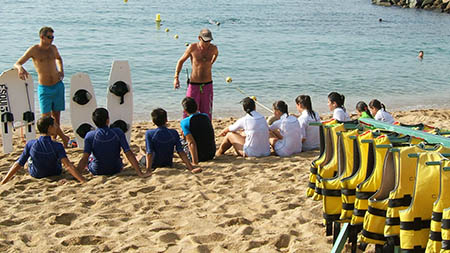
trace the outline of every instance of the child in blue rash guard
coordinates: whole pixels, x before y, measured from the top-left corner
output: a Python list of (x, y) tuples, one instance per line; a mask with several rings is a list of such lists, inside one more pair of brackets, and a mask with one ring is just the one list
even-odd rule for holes
[[(85, 142), (83, 155), (79, 162), (77, 169), (81, 171), (88, 166), (88, 170), (95, 175), (113, 175), (122, 171), (123, 165), (120, 153), (121, 149), (122, 149), (131, 165), (135, 170), (139, 177), (146, 177), (151, 175), (151, 172), (143, 173), (140, 169), (139, 165), (134, 154), (130, 148), (126, 139), (125, 135), (120, 128), (109, 128), (109, 114), (107, 110), (103, 108), (98, 108), (93, 112), (92, 117), (93, 121), (97, 127), (97, 129), (86, 134), (84, 142)], [(88, 162), (91, 155), (92, 161)]]
[(146, 149), (146, 164), (147, 170), (151, 170), (151, 168), (164, 167), (171, 167), (173, 162), (172, 163), (174, 148), (175, 148), (180, 157), (192, 173), (198, 173), (202, 171), (201, 168), (193, 168), (186, 154), (183, 150), (178, 132), (174, 129), (168, 129), (166, 125), (167, 121), (167, 113), (163, 108), (154, 109), (151, 114), (153, 123), (159, 128), (147, 130), (145, 135)]
[(57, 135), (57, 127), (53, 118), (49, 116), (45, 116), (38, 120), (37, 125), (39, 132), (44, 135), (38, 139), (32, 140), (27, 143), (22, 154), (16, 163), (11, 168), (0, 184), (4, 184), (10, 180), (17, 172), (20, 169), (24, 167), (29, 157), (31, 157), (31, 162), (29, 163), (28, 170), (32, 177), (39, 178), (61, 175), (62, 171), (61, 161), (63, 163), (71, 175), (72, 174), (81, 183), (86, 182), (85, 178), (79, 173), (67, 157), (62, 144), (54, 141), (50, 138)]
[(189, 150), (185, 152), (190, 152), (192, 158), (192, 162), (195, 166), (199, 162), (207, 161), (213, 159), (215, 155), (216, 149), (214, 130), (209, 117), (207, 114), (198, 112), (197, 102), (191, 97), (185, 97), (182, 101), (183, 110), (189, 117), (182, 119), (180, 123), (183, 134), (188, 144)]

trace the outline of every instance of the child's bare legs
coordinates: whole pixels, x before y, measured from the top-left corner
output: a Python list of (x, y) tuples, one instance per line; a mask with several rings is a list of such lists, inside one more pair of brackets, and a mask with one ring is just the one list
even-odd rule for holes
[(269, 142), (272, 147), (274, 147), (276, 142), (279, 140), (277, 136), (271, 131), (269, 133)]
[(238, 155), (244, 156), (243, 148), (245, 141), (245, 137), (241, 135), (238, 133), (232, 132), (228, 132), (224, 138), (224, 139), (217, 152), (216, 151), (216, 156), (219, 156), (225, 153), (229, 148), (234, 147), (234, 148)]

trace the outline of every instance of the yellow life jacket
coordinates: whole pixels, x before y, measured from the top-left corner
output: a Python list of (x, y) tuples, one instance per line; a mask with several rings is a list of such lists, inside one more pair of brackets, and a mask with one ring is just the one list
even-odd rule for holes
[[(379, 245), (385, 244), (386, 240), (384, 233), (384, 229), (386, 217), (386, 212), (388, 205), (390, 191), (395, 187), (395, 170), (393, 153), (388, 151), (384, 160), (381, 183), (379, 188), (373, 196), (369, 198), (368, 209), (364, 217), (363, 229), (360, 237), (360, 241)], [(377, 145), (374, 152), (378, 152), (382, 149), (390, 149), (393, 145)]]
[[(382, 148), (376, 149), (375, 158), (373, 164), (373, 169), (368, 175), (366, 179), (357, 186), (356, 191), (356, 195), (355, 206), (352, 217), (351, 222), (352, 225), (358, 225), (364, 223), (364, 216), (368, 208), (368, 200), (378, 189), (381, 184), (383, 169), (384, 162), (388, 152), (389, 148)], [(386, 135), (382, 135), (374, 139), (370, 146), (375, 147), (378, 145), (382, 146), (390, 145), (391, 143)]]
[(353, 142), (355, 141), (350, 138), (352, 136), (356, 137), (358, 133), (358, 130), (350, 130), (350, 131), (335, 132), (338, 136), (337, 141), (337, 154), (336, 158), (337, 162), (338, 172), (335, 177), (329, 178), (322, 178), (321, 183), (323, 187), (322, 191), (323, 199), (323, 218), (328, 222), (339, 220), (341, 212), (342, 207), (341, 192), (341, 188), (340, 179), (350, 176), (353, 170), (354, 159), (353, 154), (354, 147)]
[(440, 165), (432, 162), (438, 162), (442, 160), (442, 157), (440, 153), (427, 151), (419, 154), (416, 170), (416, 178), (411, 203), (408, 208), (399, 211), (400, 221), (400, 249), (405, 250), (424, 251), (426, 247), (430, 230), (430, 225), (432, 213), (433, 202), (436, 201), (439, 193), (439, 175)]
[(447, 208), (443, 210), (441, 225), (442, 247), (440, 253), (450, 253), (450, 207)]
[[(416, 176), (417, 158), (407, 156), (410, 154), (422, 153), (427, 151), (417, 146), (411, 146), (409, 147), (403, 147), (392, 149), (393, 153), (396, 178), (395, 176), (395, 188), (390, 192), (389, 197), (388, 207), (386, 211), (386, 222), (384, 230), (384, 234), (390, 244), (400, 246), (399, 234), (400, 236), (400, 224), (399, 211), (408, 207), (411, 202)], [(445, 152), (449, 149), (447, 148), (441, 146), (433, 148), (436, 152)]]
[(429, 239), (426, 248), (426, 252), (440, 252), (442, 247), (441, 224), (443, 208), (450, 207), (450, 160), (446, 159), (441, 161), (440, 174), (440, 184), (439, 191), (438, 200), (433, 203), (432, 219), (431, 219)]
[(322, 200), (324, 192), (322, 192), (324, 187), (323, 185), (322, 178), (330, 178), (336, 175), (338, 167), (338, 137), (337, 132), (345, 131), (345, 127), (344, 124), (339, 124), (328, 127), (325, 128), (327, 132), (327, 136), (328, 140), (326, 146), (331, 147), (329, 151), (327, 147), (327, 153), (332, 153), (331, 159), (327, 163), (323, 163), (318, 166), (316, 182), (315, 191), (313, 198), (315, 200)]
[(353, 213), (356, 196), (356, 189), (357, 185), (365, 180), (368, 174), (373, 168), (374, 155), (373, 146), (369, 143), (362, 142), (368, 140), (373, 140), (373, 134), (371, 131), (367, 131), (362, 134), (357, 136), (356, 140), (353, 140), (354, 160), (353, 165), (354, 163), (352, 174), (349, 176), (341, 179), (341, 194), (342, 208), (341, 213), (340, 220), (345, 221), (350, 221), (352, 217)]
[(314, 195), (317, 175), (317, 170), (319, 165), (325, 162), (328, 162), (331, 157), (331, 153), (327, 153), (327, 147), (326, 143), (327, 137), (326, 132), (324, 126), (329, 125), (336, 124), (337, 122), (336, 120), (332, 119), (331, 120), (322, 122), (322, 125), (320, 126), (321, 144), (321, 152), (318, 158), (313, 161), (310, 168), (309, 182), (306, 194), (308, 198)]

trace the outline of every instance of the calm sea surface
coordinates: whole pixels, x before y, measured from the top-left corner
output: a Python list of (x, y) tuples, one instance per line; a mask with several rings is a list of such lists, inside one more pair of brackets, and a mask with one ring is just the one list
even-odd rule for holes
[[(234, 87), (239, 87), (251, 96), (256, 96), (258, 101), (270, 107), (274, 100), (286, 100), (290, 106), (290, 111), (294, 112), (294, 98), (302, 93), (312, 95), (314, 109), (322, 113), (327, 112), (327, 93), (337, 91), (346, 95), (346, 107), (352, 112), (357, 101), (377, 98), (386, 104), (387, 110), (393, 110), (438, 107), (450, 108), (450, 15), (414, 9), (389, 8), (372, 5), (369, 0), (279, 0), (175, 1), (171, 0), (161, 1), (131, 0), (127, 3), (117, 0), (98, 0), (84, 1), (4, 0), (0, 6), (0, 15), (2, 19), (0, 51), (0, 72), (9, 69), (28, 47), (39, 42), (38, 31), (43, 26), (52, 26), (55, 31), (55, 43), (64, 59), (67, 110), (63, 115), (63, 121), (69, 123), (69, 88), (71, 76), (77, 72), (87, 72), (93, 82), (99, 106), (106, 106), (106, 93), (110, 67), (113, 60), (128, 60), (131, 67), (134, 92), (134, 120), (148, 120), (150, 111), (157, 107), (165, 108), (169, 113), (170, 119), (178, 119), (181, 115), (180, 101), (185, 95), (186, 72), (184, 68), (180, 80), (183, 86), (180, 90), (173, 90), (173, 76), (176, 63), (186, 48), (185, 43), (195, 42), (200, 28), (207, 27), (212, 30), (215, 44), (219, 47), (219, 57), (213, 68), (214, 88), (214, 117), (237, 116), (242, 114), (239, 102), (243, 96)], [(24, 67), (32, 73), (36, 86), (37, 76), (30, 60)], [(156, 13), (161, 13), (162, 25), (158, 30), (154, 21)], [(425, 50), (424, 61), (417, 60), (418, 50)], [(224, 82), (227, 76), (234, 78), (231, 84)], [(190, 68), (190, 61), (183, 66)], [(173, 39), (176, 33), (180, 39)]]

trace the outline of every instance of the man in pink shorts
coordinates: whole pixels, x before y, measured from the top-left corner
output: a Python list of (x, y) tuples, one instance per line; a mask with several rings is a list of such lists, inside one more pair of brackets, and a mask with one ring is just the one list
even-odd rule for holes
[[(174, 80), (174, 88), (177, 89), (180, 87), (179, 78), (179, 74), (185, 61), (189, 58), (191, 59), (192, 71), (190, 78), (188, 81), (189, 85), (185, 96), (194, 98), (198, 106), (200, 112), (208, 114), (211, 120), (212, 119), (213, 97), (212, 64), (216, 61), (218, 54), (218, 47), (211, 43), (213, 39), (211, 31), (205, 28), (200, 31), (198, 38), (199, 42), (195, 43), (189, 45), (185, 52), (177, 62)], [(187, 117), (188, 115), (184, 113), (183, 118)]]

